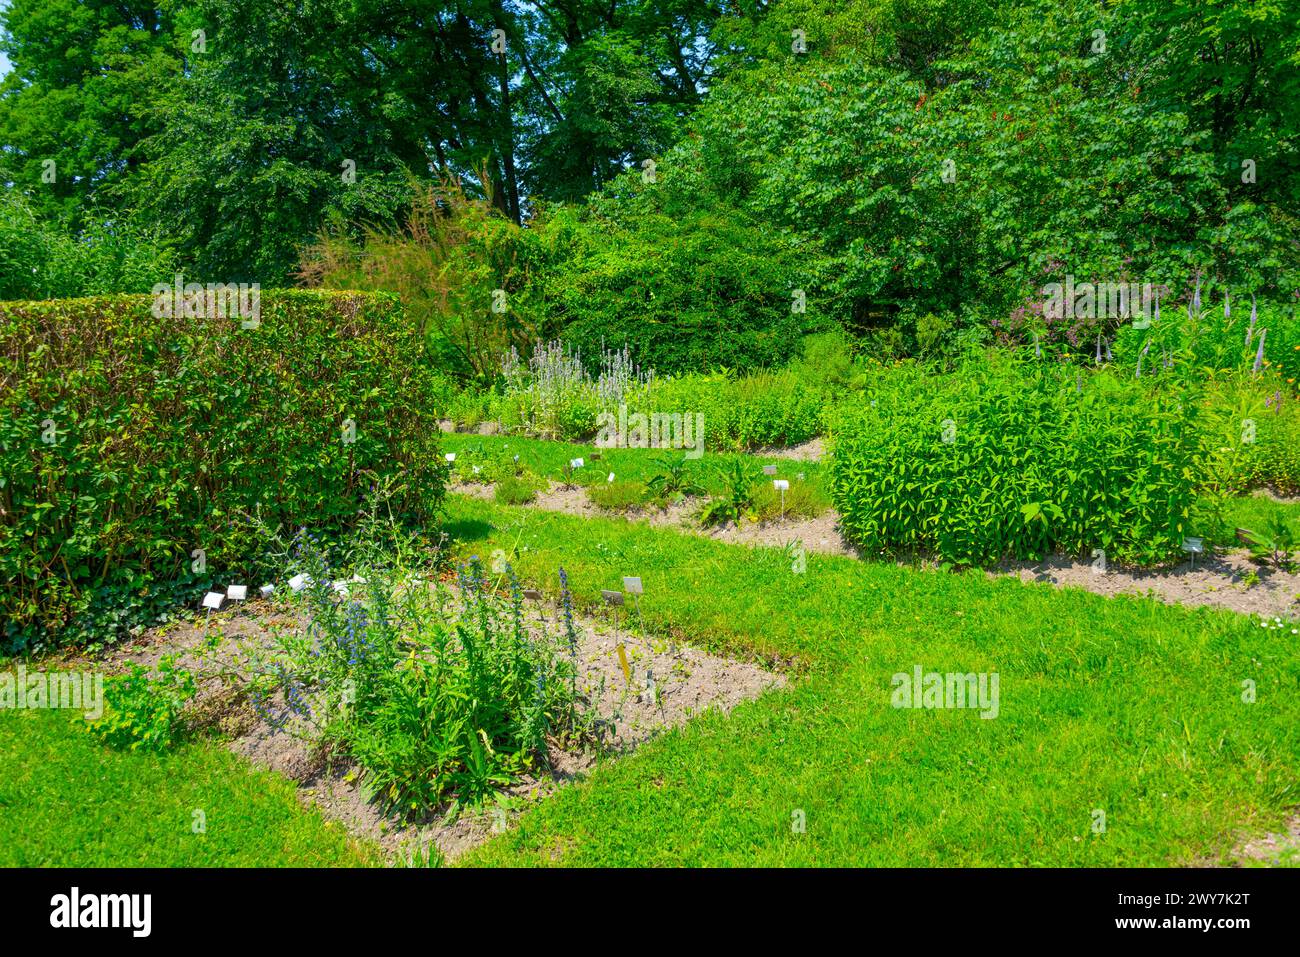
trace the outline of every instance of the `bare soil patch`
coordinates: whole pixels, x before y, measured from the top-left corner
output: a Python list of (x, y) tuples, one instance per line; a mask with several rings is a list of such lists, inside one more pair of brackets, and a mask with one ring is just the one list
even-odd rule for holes
[(1232, 863), (1237, 866), (1263, 865), (1268, 866), (1300, 864), (1300, 816), (1294, 816), (1285, 823), (1286, 830), (1281, 833), (1269, 832), (1253, 837), (1245, 836), (1233, 851), (1231, 857)]
[(1188, 561), (1169, 568), (1151, 570), (1110, 568), (1101, 573), (1089, 563), (1054, 555), (1039, 563), (1018, 562), (1002, 564), (1000, 572), (1018, 577), (1023, 581), (1049, 582), (1056, 585), (1083, 588), (1101, 595), (1140, 594), (1151, 593), (1166, 603), (1194, 606), (1210, 605), (1252, 615), (1289, 618), (1300, 616), (1300, 576), (1277, 569), (1260, 567), (1249, 560), (1249, 552), (1239, 551), (1199, 557), (1194, 566)]

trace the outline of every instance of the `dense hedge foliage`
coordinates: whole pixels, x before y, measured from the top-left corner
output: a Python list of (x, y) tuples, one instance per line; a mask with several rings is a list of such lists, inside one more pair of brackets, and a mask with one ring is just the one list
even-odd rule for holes
[[(317, 529), (344, 528), (375, 481), (402, 475), (395, 508), (417, 519), (436, 507), (444, 484), (420, 343), (393, 297), (291, 292), (262, 295), (259, 327), (244, 329), (239, 318), (154, 318), (148, 296), (0, 304), (0, 576), (8, 585), (0, 595), (5, 644), (22, 647), (43, 635), (108, 640), (161, 590), (233, 580), (261, 546), (250, 515), (272, 526), (308, 524)], [(117, 618), (106, 622), (96, 610), (111, 605)]]
[(1191, 528), (1199, 450), (1195, 403), (1176, 390), (1150, 395), (1135, 381), (1119, 380), (1104, 372), (1089, 376), (1043, 363), (1022, 363), (1004, 356), (966, 363), (957, 374), (925, 378), (917, 368), (900, 367), (843, 422), (834, 447), (831, 489), (848, 537), (870, 551), (919, 549), (956, 564), (987, 564), (1006, 558), (1032, 559), (1057, 551), (1086, 558), (1101, 549), (1110, 561), (1149, 564), (1177, 555)]

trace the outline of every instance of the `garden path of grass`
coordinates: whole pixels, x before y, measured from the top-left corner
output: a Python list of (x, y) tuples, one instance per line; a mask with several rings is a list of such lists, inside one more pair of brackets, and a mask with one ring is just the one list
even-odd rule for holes
[[(1243, 834), (1277, 830), (1300, 801), (1300, 665), (1293, 636), (1227, 612), (1173, 607), (1142, 598), (1109, 598), (1001, 578), (919, 572), (889, 564), (810, 554), (805, 574), (793, 574), (786, 553), (755, 550), (615, 520), (581, 519), (451, 496), (447, 524), (466, 554), (505, 550), (523, 576), (555, 594), (557, 566), (564, 565), (579, 601), (591, 603), (626, 574), (644, 577), (641, 607), (650, 628), (678, 633), (711, 650), (793, 664), (797, 679), (790, 688), (741, 705), (728, 717), (706, 714), (525, 812), (517, 827), (467, 856), (466, 863), (609, 865), (1163, 865), (1225, 860)], [(917, 665), (929, 672), (996, 672), (1000, 679), (999, 715), (986, 721), (974, 710), (908, 710), (891, 708), (891, 677)], [(1243, 701), (1245, 681), (1255, 682), (1256, 702)]]

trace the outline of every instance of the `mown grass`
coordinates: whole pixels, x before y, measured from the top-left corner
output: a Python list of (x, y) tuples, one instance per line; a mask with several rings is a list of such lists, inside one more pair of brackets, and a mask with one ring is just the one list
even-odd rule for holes
[[(671, 449), (597, 449), (593, 446), (510, 436), (485, 436), (446, 434), (442, 441), (445, 449), (468, 461), (474, 461), (474, 456), (495, 457), (519, 455), (519, 465), (553, 481), (561, 481), (565, 467), (575, 458), (583, 458), (585, 465), (571, 476), (574, 484), (589, 485), (606, 482), (610, 472), (614, 472), (617, 480), (644, 483), (664, 470), (662, 462), (683, 457), (683, 451)], [(823, 479), (824, 472), (821, 463), (766, 457), (752, 454), (707, 452), (703, 457), (688, 464), (690, 475), (711, 494), (722, 494), (727, 488), (719, 469), (734, 460), (743, 461), (752, 471), (756, 488), (770, 486), (772, 478), (784, 478), (791, 482), (792, 491), (799, 485), (807, 486), (803, 495), (827, 507), (830, 501)], [(776, 465), (776, 476), (763, 475), (762, 465)]]
[[(641, 605), (649, 628), (681, 634), (715, 651), (794, 663), (792, 686), (741, 705), (727, 717), (709, 713), (596, 772), (524, 814), (517, 827), (466, 857), (470, 864), (665, 865), (1169, 865), (1221, 859), (1242, 832), (1277, 828), (1300, 801), (1300, 668), (1293, 637), (1229, 612), (1166, 606), (1150, 598), (1109, 598), (974, 572), (958, 575), (809, 554), (805, 574), (793, 574), (791, 556), (779, 550), (755, 550), (625, 522), (506, 508), (452, 496), (447, 526), (468, 553), (504, 548), (523, 575), (555, 593), (557, 565), (564, 565), (579, 602), (594, 605), (600, 588), (618, 588), (622, 575), (643, 576)], [(1000, 715), (984, 721), (975, 710), (903, 710), (890, 707), (891, 676), (920, 664), (927, 671), (1000, 674)], [(1242, 701), (1246, 680), (1256, 682), (1256, 703)], [(1098, 809), (1105, 814), (1105, 833), (1093, 833)]]
[[(378, 850), (349, 838), (344, 830), (299, 805), (292, 783), (277, 775), (252, 769), (245, 761), (213, 741), (194, 741), (165, 754), (134, 753), (107, 748), (76, 724), (84, 719), (66, 711), (2, 711), (0, 720), (0, 867), (113, 867), (189, 866), (258, 867), (357, 866), (379, 862)], [(194, 833), (195, 811), (202, 811), (205, 833)]]

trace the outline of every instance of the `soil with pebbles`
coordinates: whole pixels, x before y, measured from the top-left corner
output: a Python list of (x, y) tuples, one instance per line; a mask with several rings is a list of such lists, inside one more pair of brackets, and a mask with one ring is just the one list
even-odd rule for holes
[(1300, 816), (1295, 816), (1286, 821), (1286, 829), (1284, 833), (1268, 832), (1258, 836), (1243, 836), (1232, 852), (1230, 858), (1231, 863), (1238, 866), (1249, 865), (1300, 864)]
[(818, 436), (803, 443), (791, 446), (781, 447), (764, 447), (749, 453), (756, 457), (785, 459), (801, 461), (820, 462), (825, 456), (826, 443), (823, 437)]
[[(725, 712), (771, 688), (785, 687), (787, 678), (757, 665), (713, 655), (671, 640), (630, 635), (625, 624), (616, 636), (612, 623), (578, 616), (579, 687), (594, 708), (605, 734), (600, 746), (576, 750), (548, 744), (549, 768), (522, 779), (503, 791), (501, 802), (449, 818), (446, 814), (423, 823), (410, 823), (383, 812), (367, 798), (350, 761), (324, 756), (304, 738), (305, 725), (297, 718), (278, 731), (241, 696), (217, 678), (204, 678), (189, 710), (197, 723), (226, 734), (231, 748), (257, 766), (280, 773), (297, 783), (299, 798), (354, 834), (376, 842), (394, 862), (421, 861), (432, 845), (449, 861), (501, 831), (530, 803), (585, 775), (600, 762), (624, 753), (712, 708)], [(249, 655), (273, 647), (272, 629), (301, 629), (305, 623), (296, 613), (259, 598), (238, 609), (153, 629), (108, 654), (109, 670), (123, 670), (130, 662), (152, 667), (166, 654), (177, 654), (179, 664), (200, 672), (216, 664), (240, 673)], [(531, 633), (559, 633), (558, 609), (550, 602), (526, 602), (527, 625)], [(217, 656), (201, 650), (212, 631), (223, 637)], [(622, 643), (628, 670), (626, 675), (617, 649)]]
[(1088, 563), (1054, 555), (1039, 563), (1018, 562), (1002, 564), (1000, 573), (1015, 575), (1023, 581), (1045, 582), (1060, 586), (1077, 587), (1103, 595), (1152, 594), (1166, 603), (1193, 606), (1215, 606), (1245, 614), (1292, 619), (1300, 617), (1300, 575), (1254, 564), (1245, 550), (1199, 557), (1194, 565), (1190, 560), (1169, 568), (1149, 570), (1108, 568), (1104, 573)]
[[(1053, 555), (1040, 562), (1006, 561), (988, 573), (1015, 576), (1025, 581), (1080, 588), (1105, 596), (1151, 594), (1165, 603), (1193, 606), (1209, 605), (1266, 618), (1300, 619), (1300, 575), (1252, 563), (1248, 551), (1238, 550), (1201, 557), (1161, 569), (1129, 569), (1113, 566), (1100, 573), (1091, 562)], [(838, 514), (831, 508), (818, 517), (702, 528), (694, 518), (697, 507), (690, 504), (612, 512), (592, 504), (583, 488), (567, 488), (551, 483), (528, 507), (585, 517), (619, 517), (723, 541), (759, 547), (786, 548), (797, 542), (810, 552), (862, 558), (862, 552), (846, 540), (840, 528)], [(484, 484), (453, 484), (448, 491), (491, 500), (494, 487)]]

